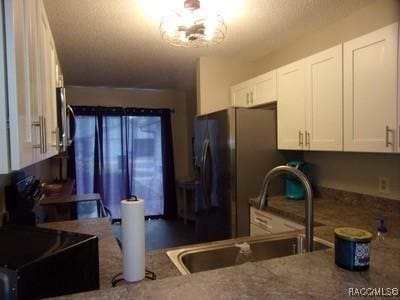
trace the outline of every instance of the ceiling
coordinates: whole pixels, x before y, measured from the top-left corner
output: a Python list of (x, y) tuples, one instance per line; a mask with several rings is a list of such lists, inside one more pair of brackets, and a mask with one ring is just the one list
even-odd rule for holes
[(254, 61), (289, 42), (329, 24), (371, 3), (371, 0), (219, 0), (220, 6), (225, 8), (219, 11), (225, 19), (228, 29), (227, 37), (221, 44), (207, 48), (192, 49), (172, 47), (162, 40), (159, 33), (159, 17), (149, 5), (168, 0), (44, 0), (49, 18), (66, 84), (88, 86), (107, 86), (149, 88), (167, 88), (190, 89), (195, 85), (195, 60), (201, 56), (222, 57), (250, 61)]

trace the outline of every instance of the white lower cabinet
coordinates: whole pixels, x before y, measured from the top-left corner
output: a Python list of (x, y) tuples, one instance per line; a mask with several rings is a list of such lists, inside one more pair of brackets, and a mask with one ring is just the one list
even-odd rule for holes
[(398, 37), (398, 24), (396, 23), (365, 35), (348, 42), (344, 43), (344, 150), (362, 152), (398, 152), (399, 125), (397, 121), (398, 115), (398, 68), (399, 64), (398, 59), (399, 44)]
[(253, 236), (280, 233), (293, 231), (305, 229), (303, 225), (293, 222), (279, 216), (251, 207), (250, 210), (250, 235)]

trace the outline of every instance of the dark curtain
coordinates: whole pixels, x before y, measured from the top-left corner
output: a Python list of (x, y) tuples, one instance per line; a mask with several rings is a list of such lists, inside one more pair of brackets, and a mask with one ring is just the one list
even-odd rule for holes
[(164, 110), (161, 112), (162, 130), (162, 140), (163, 162), (164, 194), (167, 196), (164, 198), (165, 204), (165, 216), (169, 218), (177, 218), (177, 205), (176, 198), (175, 177), (174, 162), (173, 147), (173, 143), (170, 112), (169, 110)]
[(85, 143), (74, 143), (69, 150), (70, 159), (69, 170), (69, 178), (76, 178), (78, 193), (83, 191), (87, 193), (92, 192), (100, 193), (105, 204), (112, 212), (115, 219), (120, 217), (120, 200), (135, 195), (145, 200), (145, 207), (146, 215), (157, 213), (169, 218), (176, 217), (175, 177), (170, 109), (157, 109), (74, 106), (74, 110), (78, 120), (77, 136), (84, 139)]

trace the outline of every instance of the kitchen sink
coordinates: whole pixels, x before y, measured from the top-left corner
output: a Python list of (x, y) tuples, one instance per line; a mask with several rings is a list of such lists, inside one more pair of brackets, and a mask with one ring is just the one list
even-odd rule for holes
[[(284, 234), (269, 236), (262, 236), (241, 238), (234, 240), (228, 240), (213, 242), (208, 245), (200, 245), (168, 251), (167, 254), (174, 264), (183, 275), (209, 270), (221, 268), (235, 265), (236, 257), (240, 249), (234, 243), (240, 243), (247, 242), (250, 246), (252, 253), (252, 261), (257, 261), (305, 253), (305, 236), (297, 233)], [(314, 237), (314, 251), (322, 250), (332, 248), (333, 244), (324, 240)]]

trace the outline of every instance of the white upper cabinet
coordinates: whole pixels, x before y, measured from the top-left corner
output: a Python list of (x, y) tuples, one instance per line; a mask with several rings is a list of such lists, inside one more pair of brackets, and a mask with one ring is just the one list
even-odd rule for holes
[(251, 79), (231, 87), (231, 105), (237, 107), (248, 107), (259, 106), (267, 104), (276, 101), (277, 92), (276, 81), (277, 72), (274, 69), (273, 71), (263, 74)]
[(9, 162), (8, 143), (4, 142), (8, 140), (7, 121), (7, 112), (6, 75), (5, 49), (5, 43), (4, 30), (3, 26), (4, 22), (3, 9), (1, 7), (0, 14), (0, 140), (3, 141), (0, 145), (0, 174), (8, 173), (9, 167)]
[(39, 57), (41, 82), (42, 116), (42, 122), (44, 123), (43, 142), (44, 149), (43, 154), (46, 159), (57, 154), (56, 141), (58, 133), (57, 124), (56, 101), (56, 82), (57, 78), (56, 61), (56, 51), (53, 38), (47, 17), (43, 2), (39, 1), (38, 12), (38, 32), (40, 53)]
[(398, 55), (398, 24), (396, 23), (350, 41), (344, 44), (344, 151), (391, 152), (397, 151), (396, 138), (399, 129), (397, 123)]
[(260, 105), (270, 103), (276, 101), (277, 97), (277, 71), (273, 69), (273, 71), (260, 75), (251, 80), (252, 89), (253, 89), (251, 96), (251, 105)]
[(337, 46), (308, 57), (305, 61), (306, 89), (306, 120), (305, 143), (305, 149), (314, 150), (320, 150), (339, 151), (343, 150), (342, 135), (342, 125), (343, 121), (342, 114), (343, 109), (342, 100), (342, 45)]
[[(0, 171), (5, 173), (11, 170), (17, 170), (57, 154), (56, 142), (57, 130), (56, 91), (56, 51), (43, 2), (36, 0), (4, 0), (5, 19), (6, 61), (6, 78), (1, 78), (1, 84), (7, 83), (6, 88), (0, 91), (6, 91), (7, 97), (6, 101), (1, 100), (0, 105), (7, 103), (8, 107), (9, 137), (6, 137), (7, 131), (2, 129), (7, 123), (4, 116), (4, 109), (0, 115), (0, 134), (8, 142), (10, 151), (9, 157), (4, 159), (11, 162), (7, 167), (3, 161), (0, 165)], [(3, 65), (0, 70), (4, 69)]]
[(338, 151), (342, 150), (342, 46), (339, 45), (278, 69), (278, 149), (313, 150)]
[(9, 139), (10, 143), (11, 165), (11, 170), (17, 170), (34, 163), (34, 158), (32, 134), (32, 125), (30, 95), (29, 60), (27, 42), (27, 24), (25, 18), (27, 7), (23, 0), (4, 0), (5, 20), (6, 50), (8, 104), (10, 135)]
[(305, 102), (306, 98), (305, 91), (305, 61), (301, 60), (278, 69), (277, 82), (278, 80), (277, 97), (278, 101), (277, 106), (278, 132), (278, 149), (289, 149), (300, 150), (304, 149), (305, 143)]
[(250, 106), (250, 96), (251, 90), (250, 86), (249, 81), (247, 81), (238, 84), (232, 87), (231, 88), (231, 102), (232, 106), (239, 107), (246, 107)]

